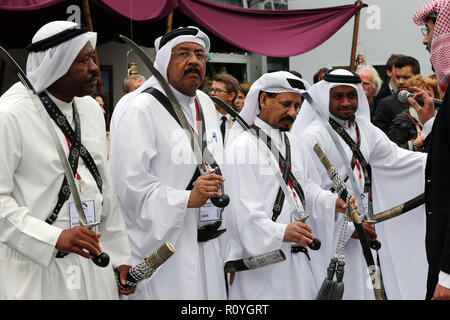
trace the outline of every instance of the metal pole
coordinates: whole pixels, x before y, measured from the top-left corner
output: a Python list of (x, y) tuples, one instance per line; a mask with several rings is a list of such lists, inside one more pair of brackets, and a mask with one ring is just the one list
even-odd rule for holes
[[(353, 37), (351, 53), (349, 70), (353, 72), (355, 71), (355, 63), (356, 53), (358, 34), (359, 27), (360, 13), (360, 9), (358, 9), (356, 13), (355, 18), (353, 33)], [(356, 3), (359, 4), (361, 3), (361, 0), (357, 0)]]
[(170, 32), (172, 29), (173, 16), (173, 12), (172, 12), (168, 15), (167, 20), (166, 29), (166, 33)]

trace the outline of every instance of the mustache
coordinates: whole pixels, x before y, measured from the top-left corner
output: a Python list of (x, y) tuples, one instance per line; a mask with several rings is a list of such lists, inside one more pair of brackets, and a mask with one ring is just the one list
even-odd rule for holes
[(289, 121), (293, 122), (296, 120), (290, 116), (286, 116), (282, 118), (281, 117), (280, 122), (286, 120), (291, 120)]
[(190, 73), (194, 73), (200, 76), (201, 78), (201, 73), (200, 69), (193, 67), (191, 67), (184, 70), (184, 76), (185, 76)]
[(92, 77), (86, 82), (91, 82), (95, 80), (97, 80), (98, 76), (98, 71), (94, 71), (92, 74)]

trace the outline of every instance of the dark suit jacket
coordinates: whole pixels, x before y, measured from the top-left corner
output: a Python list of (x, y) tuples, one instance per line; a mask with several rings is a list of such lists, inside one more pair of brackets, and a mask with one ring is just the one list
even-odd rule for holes
[(384, 98), (379, 101), (372, 117), (372, 123), (378, 127), (387, 134), (392, 121), (396, 115), (404, 111), (408, 108), (408, 104), (401, 103), (398, 99), (398, 93), (395, 93)]
[(428, 155), (425, 174), (426, 218), (426, 248), (429, 267), (427, 285), (427, 299), (432, 298), (438, 280), (438, 276), (440, 271), (450, 274), (450, 173), (449, 167), (450, 155), (450, 93), (449, 86), (446, 91), (443, 103), (438, 112), (434, 122), (431, 134), (431, 147)]
[(387, 87), (382, 88), (379, 92), (375, 97), (375, 99), (379, 101), (380, 100), (388, 96), (392, 95), (392, 93), (389, 87), (389, 85), (385, 86)]

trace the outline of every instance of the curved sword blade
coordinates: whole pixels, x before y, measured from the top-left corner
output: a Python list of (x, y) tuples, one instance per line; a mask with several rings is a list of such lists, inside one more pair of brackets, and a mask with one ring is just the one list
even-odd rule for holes
[(19, 65), (12, 57), (7, 51), (6, 49), (0, 46), (0, 56), (7, 64), (9, 66), (13, 69), (13, 71), (19, 78), (24, 85), (30, 90), (34, 93), (36, 93), (32, 85), (28, 79), (26, 75)]

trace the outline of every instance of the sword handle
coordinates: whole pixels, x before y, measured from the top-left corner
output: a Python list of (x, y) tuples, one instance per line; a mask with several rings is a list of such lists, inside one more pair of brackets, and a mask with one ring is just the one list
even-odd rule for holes
[(219, 197), (209, 199), (211, 200), (211, 201), (216, 207), (223, 208), (227, 206), (229, 204), (230, 200), (229, 196), (227, 194), (223, 194)]
[[(92, 257), (93, 255), (92, 261), (98, 266), (103, 268), (107, 266), (108, 266), (110, 259), (109, 255), (107, 253), (103, 252), (102, 252), (98, 255), (92, 254), (90, 251), (89, 253)], [(93, 223), (89, 224), (84, 224), (80, 219), (80, 225), (89, 229), (92, 230), (92, 228), (100, 224), (100, 222)]]
[(98, 255), (90, 254), (93, 256), (92, 261), (98, 266), (103, 268), (107, 266), (108, 266), (110, 259), (109, 255), (107, 253), (103, 252), (102, 252)]
[[(321, 240), (319, 238), (315, 238), (314, 237), (313, 242), (314, 243), (308, 244), (308, 246), (310, 249), (315, 251), (320, 249), (321, 245)], [(309, 218), (309, 215), (306, 215), (301, 218), (297, 218), (297, 215), (295, 218), (297, 221), (304, 222)]]
[(381, 247), (381, 243), (377, 240), (373, 240), (375, 241), (371, 241), (370, 240), (369, 245), (371, 248), (372, 249), (378, 251)]
[[(214, 206), (221, 208), (223, 208), (227, 206), (229, 204), (230, 200), (229, 196), (226, 194), (222, 194), (221, 196), (214, 198), (210, 198), (210, 199)], [(214, 168), (208, 167), (205, 172), (205, 174), (214, 173), (217, 171), (217, 168)]]
[(321, 242), (319, 238), (314, 238), (312, 243), (310, 244), (308, 244), (308, 246), (310, 249), (315, 251), (320, 249), (321, 246)]

